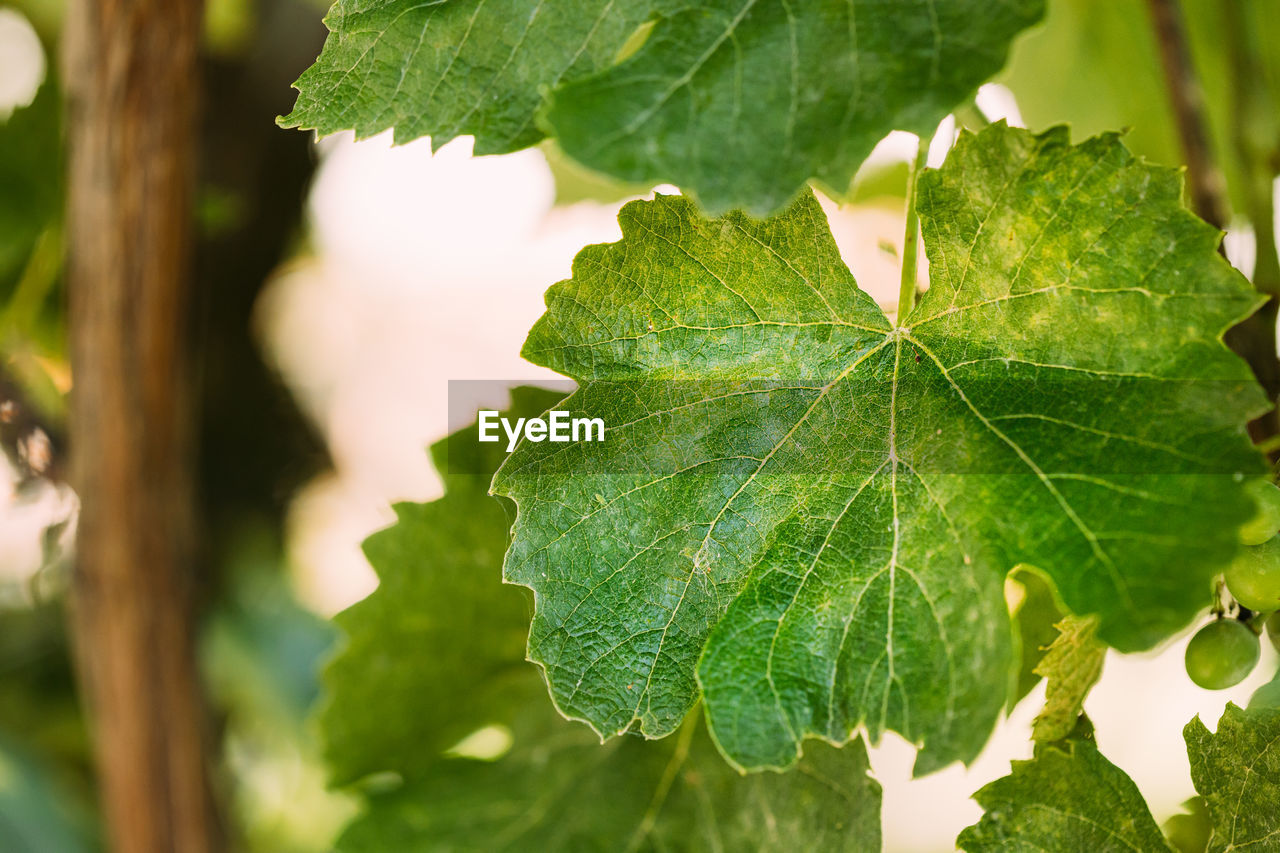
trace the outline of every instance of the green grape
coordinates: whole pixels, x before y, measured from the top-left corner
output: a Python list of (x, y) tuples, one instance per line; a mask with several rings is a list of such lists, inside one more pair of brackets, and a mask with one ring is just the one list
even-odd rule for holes
[(1237, 620), (1221, 618), (1199, 629), (1186, 648), (1185, 664), (1188, 675), (1195, 684), (1206, 689), (1224, 689), (1235, 685), (1247, 677), (1257, 663), (1260, 655), (1260, 641), (1250, 628)]
[(1243, 606), (1255, 611), (1265, 613), (1280, 610), (1280, 538), (1275, 538), (1261, 545), (1242, 548), (1225, 573), (1226, 584), (1233, 597)]
[(1266, 621), (1266, 631), (1273, 646), (1280, 652), (1280, 612), (1272, 614)]
[(1239, 541), (1246, 545), (1259, 545), (1275, 537), (1280, 528), (1280, 488), (1265, 480), (1251, 481), (1247, 488), (1254, 499), (1257, 507), (1255, 516), (1239, 530)]

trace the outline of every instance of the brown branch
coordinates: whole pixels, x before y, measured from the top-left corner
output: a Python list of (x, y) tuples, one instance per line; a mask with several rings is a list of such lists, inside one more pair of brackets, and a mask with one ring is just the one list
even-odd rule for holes
[(1268, 89), (1256, 34), (1249, 30), (1241, 0), (1223, 0), (1222, 9), (1227, 54), (1230, 59), (1230, 85), (1231, 145), (1241, 180), (1239, 188), (1245, 214), (1254, 228), (1256, 249), (1253, 282), (1258, 291), (1274, 295), (1280, 294), (1280, 262), (1274, 237), (1273, 183), (1280, 168), (1280, 140), (1274, 138), (1275, 120), (1271, 114), (1272, 94)]
[(187, 344), (192, 201), (196, 154), (194, 124), (198, 89), (197, 48), (201, 14), (199, 0), (77, 0), (70, 9), (64, 45), (68, 99), (68, 317), (73, 380), (69, 426), (71, 477), (82, 503), (71, 613), (81, 684), (93, 727), (103, 809), (112, 849), (133, 853), (215, 850), (221, 845), (208, 772), (208, 731), (194, 658), (191, 410)]
[(1178, 0), (1148, 0), (1165, 79), (1187, 167), (1187, 182), (1193, 208), (1198, 215), (1220, 229), (1224, 228), (1228, 218), (1225, 180), (1213, 157), (1208, 130), (1203, 91), (1193, 64)]
[[(1194, 212), (1219, 229), (1225, 228), (1229, 211), (1225, 179), (1213, 156), (1203, 92), (1191, 57), (1179, 0), (1148, 0), (1166, 83), (1187, 169), (1187, 184)], [(1280, 419), (1273, 405), (1280, 394), (1280, 364), (1277, 360), (1275, 336), (1277, 301), (1274, 295), (1257, 312), (1227, 332), (1225, 342), (1248, 362), (1274, 408), (1248, 425), (1254, 442), (1262, 445), (1280, 433)], [(1241, 54), (1244, 38), (1237, 0), (1225, 0), (1224, 12), (1232, 47), (1233, 107), (1237, 133), (1233, 134), (1233, 153), (1239, 160), (1239, 170), (1247, 176), (1255, 169), (1255, 157), (1241, 142), (1239, 130), (1245, 120), (1245, 105), (1241, 93), (1251, 90), (1257, 70)], [(1264, 292), (1275, 293), (1276, 287), (1266, 272), (1268, 253), (1264, 243), (1270, 230), (1271, 221), (1269, 196), (1263, 208), (1253, 205), (1246, 212), (1259, 234), (1259, 266), (1254, 277), (1254, 285)], [(1280, 451), (1269, 454), (1273, 463), (1280, 461)]]

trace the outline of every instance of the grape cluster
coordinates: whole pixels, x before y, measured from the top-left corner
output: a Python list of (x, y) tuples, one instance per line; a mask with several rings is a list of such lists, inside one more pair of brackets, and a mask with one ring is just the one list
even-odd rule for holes
[(1219, 612), (1214, 621), (1201, 628), (1186, 647), (1185, 664), (1188, 675), (1195, 684), (1206, 689), (1223, 689), (1236, 685), (1250, 674), (1260, 658), (1259, 634), (1265, 617), (1265, 629), (1273, 645), (1280, 649), (1280, 535), (1280, 489), (1268, 482), (1260, 482), (1253, 492), (1259, 511), (1240, 531), (1241, 550), (1224, 574), (1226, 588), (1240, 606), (1238, 616), (1230, 618)]

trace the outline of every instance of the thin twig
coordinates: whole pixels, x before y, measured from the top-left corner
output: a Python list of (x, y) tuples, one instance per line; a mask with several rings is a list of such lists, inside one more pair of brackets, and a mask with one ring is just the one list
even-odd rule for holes
[(1280, 262), (1274, 237), (1273, 185), (1279, 166), (1280, 140), (1275, 138), (1276, 122), (1271, 113), (1271, 93), (1266, 90), (1266, 81), (1255, 36), (1249, 32), (1240, 0), (1225, 0), (1222, 7), (1231, 75), (1230, 110), (1231, 118), (1231, 144), (1241, 177), (1240, 191), (1244, 212), (1254, 229), (1256, 249), (1253, 283), (1260, 292), (1280, 295)]
[(1205, 111), (1203, 91), (1191, 59), (1183, 18), (1178, 0), (1148, 0), (1163, 69), (1187, 168), (1187, 181), (1193, 207), (1199, 216), (1220, 229), (1224, 228), (1228, 218), (1225, 180), (1213, 157)]
[[(1275, 333), (1279, 281), (1272, 281), (1275, 255), (1271, 239), (1272, 214), (1269, 185), (1276, 171), (1248, 140), (1246, 128), (1259, 105), (1256, 90), (1260, 79), (1237, 0), (1224, 0), (1223, 9), (1231, 58), (1233, 155), (1237, 158), (1238, 171), (1245, 179), (1246, 212), (1257, 233), (1258, 262), (1253, 279), (1256, 289), (1273, 295), (1258, 311), (1228, 331), (1225, 338), (1229, 346), (1247, 361), (1274, 408), (1249, 424), (1251, 438), (1276, 464), (1280, 457), (1271, 440), (1280, 432), (1280, 419), (1273, 405), (1280, 395), (1280, 364), (1277, 360)], [(1229, 210), (1224, 176), (1213, 158), (1203, 92), (1191, 58), (1179, 0), (1148, 0), (1164, 73), (1186, 164), (1188, 189), (1195, 212), (1219, 229), (1224, 229)], [(1264, 180), (1256, 180), (1260, 170), (1266, 174)]]
[[(1275, 328), (1280, 308), (1280, 267), (1274, 237), (1274, 217), (1272, 188), (1279, 166), (1280, 139), (1275, 139), (1275, 121), (1270, 111), (1271, 97), (1266, 87), (1256, 35), (1249, 32), (1240, 0), (1223, 0), (1222, 10), (1230, 76), (1230, 129), (1231, 147), (1241, 184), (1237, 194), (1254, 231), (1256, 251), (1252, 281), (1256, 289), (1270, 297), (1257, 312), (1228, 333), (1227, 342), (1246, 359), (1273, 404), (1280, 395), (1280, 363), (1277, 359)], [(1275, 463), (1280, 462), (1280, 418), (1274, 408), (1250, 424), (1250, 432), (1257, 446)]]

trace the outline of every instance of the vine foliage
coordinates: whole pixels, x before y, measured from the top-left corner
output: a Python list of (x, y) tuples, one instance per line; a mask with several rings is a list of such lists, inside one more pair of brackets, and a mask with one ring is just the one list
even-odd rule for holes
[[(1043, 16), (1041, 0), (801, 3), (693, 2), (339, 0), (325, 20), (332, 32), (284, 125), (442, 143), (472, 134), (477, 154), (506, 153), (550, 139), (574, 160), (619, 180), (676, 183), (683, 192), (623, 206), (620, 242), (583, 248), (568, 279), (552, 286), (522, 355), (579, 383), (569, 397), (517, 388), (511, 408), (524, 418), (552, 407), (606, 421), (604, 444), (521, 443), (509, 457), (466, 428), (432, 450), (448, 489), (437, 503), (396, 507), (398, 522), (365, 545), (382, 586), (338, 619), (350, 639), (327, 671), (329, 699), (321, 717), (336, 785), (393, 771), (401, 786), (368, 791), (369, 810), (344, 836), (344, 848), (879, 848), (880, 786), (869, 776), (866, 744), (893, 730), (918, 746), (917, 775), (978, 756), (999, 716), (1042, 675), (1050, 681), (1033, 757), (975, 795), (986, 815), (957, 839), (963, 849), (1164, 849), (1168, 844), (1133, 782), (1101, 754), (1082, 706), (1109, 649), (1145, 651), (1183, 631), (1210, 604), (1206, 590), (1236, 560), (1273, 488), (1244, 427), (1269, 405), (1247, 366), (1222, 340), (1264, 300), (1219, 253), (1220, 233), (1185, 209), (1181, 174), (1134, 157), (1115, 133), (1072, 144), (1065, 126), (1036, 133), (999, 123), (958, 137), (940, 168), (921, 171), (908, 189), (908, 223), (919, 223), (929, 285), (915, 294), (914, 252), (907, 252), (899, 305), (879, 307), (845, 267), (809, 182), (840, 197), (876, 142), (894, 128), (925, 135), (1002, 65), (1014, 37)], [(1276, 849), (1280, 719), (1262, 691), (1251, 711), (1230, 706), (1213, 734), (1197, 718), (1184, 732), (1209, 849)], [(1011, 620), (1005, 588), (1016, 570), (1029, 596)], [(457, 701), (424, 701), (424, 686)]]

